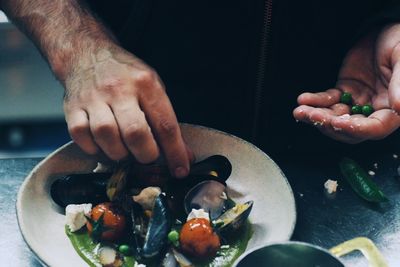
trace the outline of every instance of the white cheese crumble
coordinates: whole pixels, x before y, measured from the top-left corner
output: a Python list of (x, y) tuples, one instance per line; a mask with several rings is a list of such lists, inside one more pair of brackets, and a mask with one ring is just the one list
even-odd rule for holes
[(141, 205), (144, 210), (152, 210), (155, 202), (155, 200), (161, 193), (161, 189), (158, 187), (146, 187), (148, 188), (144, 188), (140, 193), (141, 194), (132, 197), (135, 202)]
[(370, 176), (374, 176), (375, 174), (375, 172), (371, 170), (369, 170), (368, 173)]
[(209, 220), (209, 213), (205, 212), (204, 209), (192, 209), (192, 210), (189, 214), (187, 218), (187, 222), (188, 221), (195, 218), (203, 218)]
[(397, 154), (393, 154), (393, 158), (397, 159), (398, 157), (398, 155)]
[(324, 184), (324, 186), (326, 190), (329, 194), (335, 193), (337, 189), (338, 185), (337, 181), (328, 179)]
[(98, 254), (100, 262), (103, 266), (105, 265), (109, 265), (113, 264), (116, 259), (117, 255), (117, 253), (115, 249), (111, 247), (107, 246), (106, 246), (99, 248), (98, 253)]
[(71, 204), (66, 207), (66, 223), (68, 226), (71, 232), (75, 232), (81, 228), (86, 224), (87, 220), (85, 216), (90, 216), (91, 211), (92, 207), (92, 204), (88, 203), (90, 204), (78, 204), (80, 205)]

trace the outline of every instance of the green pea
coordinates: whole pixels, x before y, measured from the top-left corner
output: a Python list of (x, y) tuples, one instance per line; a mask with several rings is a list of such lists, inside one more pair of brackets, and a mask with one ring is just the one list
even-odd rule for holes
[(355, 105), (351, 107), (351, 113), (354, 114), (360, 114), (364, 113), (362, 111), (362, 106), (358, 105)]
[(179, 235), (178, 231), (174, 230), (173, 230), (169, 232), (168, 236), (168, 240), (173, 244), (176, 246), (179, 244)]
[(371, 115), (374, 111), (373, 107), (369, 104), (362, 106), (362, 114), (363, 114), (368, 117), (370, 115)]
[(351, 93), (345, 92), (341, 95), (340, 102), (342, 103), (350, 105), (352, 104), (352, 97)]
[(126, 256), (130, 255), (131, 254), (131, 250), (129, 246), (125, 244), (121, 244), (118, 249), (120, 253)]

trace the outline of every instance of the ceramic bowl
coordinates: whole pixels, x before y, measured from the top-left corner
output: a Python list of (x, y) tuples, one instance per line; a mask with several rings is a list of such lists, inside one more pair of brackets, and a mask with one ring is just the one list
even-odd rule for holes
[[(225, 156), (231, 161), (233, 168), (231, 176), (227, 181), (229, 196), (236, 201), (243, 202), (253, 199), (254, 205), (250, 217), (253, 233), (248, 245), (247, 250), (270, 243), (288, 240), (293, 233), (296, 217), (295, 201), (290, 185), (278, 165), (262, 151), (250, 143), (231, 135), (212, 129), (194, 125), (182, 124), (181, 127), (184, 138), (199, 160), (215, 154), (220, 154)], [(62, 211), (52, 200), (49, 193), (50, 186), (54, 180), (67, 173), (91, 172), (97, 163), (98, 158), (85, 154), (75, 143), (68, 143), (51, 154), (38, 164), (27, 177), (19, 191), (16, 205), (18, 220), (21, 232), (26, 242), (32, 251), (44, 265), (53, 266), (87, 266), (75, 251), (66, 235), (64, 230), (65, 218)]]

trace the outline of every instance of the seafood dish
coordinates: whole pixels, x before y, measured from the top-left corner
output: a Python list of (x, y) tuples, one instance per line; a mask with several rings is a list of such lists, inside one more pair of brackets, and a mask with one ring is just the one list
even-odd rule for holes
[(76, 251), (89, 266), (125, 267), (134, 266), (163, 266), (167, 267), (182, 266), (230, 266), (245, 250), (252, 233), (251, 225), (248, 218), (253, 206), (253, 201), (242, 203), (235, 203), (228, 195), (226, 182), (232, 171), (232, 165), (226, 157), (219, 155), (214, 155), (192, 165), (189, 176), (184, 179), (173, 178), (169, 173), (167, 166), (160, 164), (143, 165), (132, 161), (114, 163), (108, 166), (96, 168), (96, 172), (71, 174), (56, 179), (51, 185), (50, 191), (52, 199), (55, 203), (65, 209), (66, 226), (65, 231)]

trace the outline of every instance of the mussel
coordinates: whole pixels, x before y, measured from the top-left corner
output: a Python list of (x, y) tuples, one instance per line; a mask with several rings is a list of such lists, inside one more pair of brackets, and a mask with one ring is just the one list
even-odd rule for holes
[[(130, 188), (141, 188), (149, 186), (159, 186), (171, 189), (170, 195), (177, 195), (177, 199), (180, 192), (185, 192), (182, 197), (192, 187), (202, 181), (211, 179), (224, 183), (231, 173), (232, 167), (229, 161), (226, 157), (219, 155), (214, 155), (192, 165), (189, 177), (185, 179), (175, 179), (169, 175), (167, 166), (163, 165), (146, 165), (135, 163), (130, 164), (124, 163), (118, 165), (114, 173), (101, 173), (71, 174), (56, 180), (51, 186), (50, 192), (53, 199), (60, 206), (65, 207), (69, 204), (91, 203), (95, 205), (107, 200), (107, 194), (110, 200), (112, 200), (122, 193), (121, 192)], [(113, 179), (109, 180), (111, 176), (119, 179)]]
[[(159, 194), (155, 199), (154, 205), (151, 213), (151, 217), (146, 226), (147, 220), (143, 216), (143, 211), (135, 207), (132, 212), (133, 224), (133, 232), (135, 244), (132, 244), (136, 251), (137, 256), (140, 258), (151, 258), (157, 256), (164, 249), (167, 242), (167, 237), (172, 225), (172, 217), (167, 203), (166, 198), (163, 194)], [(144, 231), (146, 236), (143, 237)]]
[(112, 174), (113, 173), (90, 173), (86, 174), (74, 174), (68, 175), (54, 181), (50, 188), (50, 192), (51, 196), (55, 203), (63, 207), (65, 207), (70, 204), (74, 204), (91, 203), (95, 205), (108, 200), (106, 193), (106, 188), (108, 181)]
[(188, 215), (192, 209), (202, 209), (209, 213), (210, 219), (218, 226), (219, 232), (223, 234), (226, 233), (228, 234), (233, 232), (240, 228), (246, 221), (251, 211), (253, 204), (253, 200), (242, 204), (241, 203), (235, 204), (232, 200), (228, 199), (226, 192), (226, 187), (217, 181), (209, 180), (200, 183), (190, 190), (187, 194), (184, 200), (185, 210)]
[(228, 235), (236, 231), (243, 226), (249, 216), (253, 206), (253, 201), (249, 201), (242, 204), (237, 204), (232, 208), (223, 213), (218, 219), (214, 221), (214, 224), (219, 226), (218, 228), (220, 233)]
[(232, 171), (232, 166), (229, 160), (225, 156), (219, 155), (214, 155), (207, 158), (192, 165), (191, 167), (189, 176), (194, 177), (210, 175), (217, 177), (221, 180), (225, 182), (230, 175)]
[(226, 186), (216, 181), (211, 180), (207, 180), (198, 184), (191, 189), (186, 195), (184, 200), (184, 204), (185, 210), (187, 214), (193, 209), (202, 209), (209, 213), (211, 220), (215, 220), (222, 214), (226, 207), (225, 203), (227, 199), (226, 191)]

